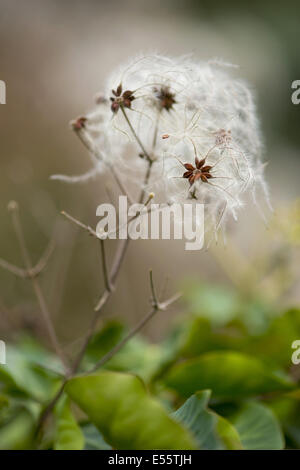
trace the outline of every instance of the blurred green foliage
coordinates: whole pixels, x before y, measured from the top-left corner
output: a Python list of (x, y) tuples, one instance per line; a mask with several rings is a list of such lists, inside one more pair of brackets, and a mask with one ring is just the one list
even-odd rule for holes
[[(82, 374), (68, 381), (64, 391), (41, 435), (36, 435), (36, 426), (41, 413), (54, 395), (63, 379), (58, 361), (32, 338), (21, 337), (17, 343), (9, 346), (7, 364), (0, 367), (0, 449), (48, 448), (59, 449), (264, 449), (299, 448), (300, 410), (300, 393), (298, 367), (291, 364), (292, 342), (300, 337), (300, 309), (292, 308), (272, 317), (270, 313), (271, 306), (261, 305), (260, 315), (266, 314), (266, 321), (261, 323), (261, 329), (252, 328), (244, 313), (249, 307), (244, 299), (231, 289), (194, 282), (189, 284), (186, 293), (188, 312), (178, 318), (165, 339), (159, 344), (151, 344), (140, 336), (134, 337), (100, 370), (92, 374)], [(89, 370), (92, 364), (119, 342), (127, 334), (127, 327), (115, 320), (106, 322), (101, 330), (91, 340), (82, 364), (82, 372)]]

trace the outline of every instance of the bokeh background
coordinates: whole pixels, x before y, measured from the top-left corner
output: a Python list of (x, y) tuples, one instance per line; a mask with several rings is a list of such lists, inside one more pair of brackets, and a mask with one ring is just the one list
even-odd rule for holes
[[(289, 206), (299, 195), (299, 129), (300, 107), (291, 103), (291, 82), (300, 78), (299, 32), (300, 24), (300, 5), (290, 1), (279, 3), (255, 0), (251, 2), (195, 0), (175, 1), (109, 0), (50, 0), (0, 0), (0, 78), (7, 84), (7, 104), (0, 106), (0, 135), (1, 157), (0, 186), (0, 257), (18, 265), (22, 262), (7, 206), (10, 200), (18, 200), (27, 242), (34, 261), (39, 258), (50, 238), (54, 236), (57, 248), (40, 280), (61, 340), (66, 349), (72, 348), (81, 337), (93, 312), (93, 307), (103, 287), (98, 246), (95, 241), (62, 219), (58, 212), (64, 209), (93, 227), (96, 222), (95, 212), (98, 204), (108, 200), (102, 179), (83, 185), (66, 185), (48, 178), (54, 173), (77, 174), (89, 169), (89, 160), (84, 149), (69, 128), (68, 121), (92, 108), (95, 94), (101, 90), (108, 72), (135, 53), (156, 51), (173, 55), (192, 53), (199, 59), (221, 58), (241, 67), (234, 73), (247, 80), (254, 89), (265, 142), (265, 158), (269, 163), (266, 172), (275, 209), (289, 227), (291, 219), (284, 220)], [(149, 290), (148, 271), (152, 267), (157, 285), (162, 286), (169, 279), (168, 290), (170, 294), (189, 279), (234, 286), (231, 271), (236, 270), (238, 277), (244, 261), (257, 270), (261, 260), (269, 253), (275, 268), (288, 265), (291, 281), (280, 302), (290, 307), (300, 301), (300, 294), (297, 282), (299, 255), (294, 247), (285, 251), (286, 240), (278, 247), (270, 229), (266, 228), (256, 211), (249, 205), (242, 215), (238, 224), (230, 227), (231, 245), (223, 250), (225, 255), (203, 251), (198, 253), (186, 252), (180, 242), (156, 241), (136, 241), (131, 244), (119, 280), (117, 293), (105, 307), (105, 316), (122, 318), (131, 324), (143, 315), (148, 307)], [(0, 331), (2, 339), (12, 339), (20, 331), (33, 331), (43, 338), (45, 334), (30, 283), (17, 279), (8, 272), (0, 270)], [(154, 340), (159, 340), (177, 312), (173, 310), (153, 320), (145, 333)], [(115, 242), (109, 242), (109, 261), (116, 247)], [(238, 248), (239, 255), (232, 259), (230, 249)], [(276, 283), (269, 285), (269, 296), (273, 296)], [(280, 269), (275, 282), (282, 285)], [(263, 290), (265, 286), (257, 284), (256, 289)]]

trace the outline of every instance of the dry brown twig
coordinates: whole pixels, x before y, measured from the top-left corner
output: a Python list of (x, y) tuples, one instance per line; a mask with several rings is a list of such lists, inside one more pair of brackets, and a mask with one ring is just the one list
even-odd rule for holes
[[(148, 313), (131, 329), (127, 335), (106, 354), (89, 370), (81, 375), (87, 375), (93, 373), (108, 362), (111, 358), (121, 350), (129, 340), (142, 330), (145, 325), (160, 311), (165, 311), (170, 306), (178, 300), (179, 300), (182, 294), (179, 292), (161, 303), (156, 296), (156, 292), (153, 280), (152, 269), (150, 272), (150, 281), (151, 299), (152, 307)], [(43, 424), (51, 412), (57, 402), (62, 395), (66, 384), (69, 379), (75, 375), (79, 367), (82, 358), (81, 354), (77, 356), (77, 362), (74, 363), (72, 373), (66, 376), (60, 388), (43, 412), (38, 423), (38, 433), (42, 427)], [(85, 351), (89, 341), (85, 342), (83, 348), (85, 353)]]
[[(79, 352), (72, 365), (71, 370), (67, 372), (61, 387), (41, 415), (37, 429), (41, 429), (45, 421), (62, 394), (67, 380), (77, 373), (85, 353), (90, 340), (94, 334), (96, 326), (105, 305), (116, 286), (116, 281), (126, 253), (129, 243), (128, 237), (120, 241), (110, 270), (108, 270), (105, 249), (105, 241), (100, 238), (101, 259), (104, 281), (104, 290), (96, 306), (88, 329)], [(161, 303), (156, 294), (153, 278), (152, 271), (150, 271), (150, 280), (151, 300), (152, 308), (124, 338), (104, 356), (100, 359), (88, 373), (95, 371), (102, 366), (108, 361), (135, 335), (150, 321), (157, 312), (165, 310), (176, 301), (180, 298), (181, 294), (177, 294)], [(148, 163), (143, 186), (138, 201), (141, 205), (144, 201), (145, 208), (154, 196), (150, 194), (145, 203), (145, 188), (146, 188), (150, 178), (152, 166), (154, 161), (146, 151), (140, 140), (136, 134), (124, 109), (121, 107), (124, 116), (138, 144), (143, 151)], [(73, 128), (80, 139), (89, 151), (99, 158), (89, 140), (84, 130), (84, 126), (73, 126)], [(84, 230), (99, 240), (96, 231), (64, 211), (61, 214), (70, 221)], [(128, 196), (128, 192), (116, 177), (115, 178), (122, 192)], [(154, 136), (152, 153), (153, 152), (156, 140)], [(142, 214), (140, 212), (137, 217)]]
[(53, 240), (50, 241), (44, 252), (41, 257), (38, 261), (30, 270), (28, 269), (21, 268), (1, 258), (0, 259), (0, 266), (4, 269), (10, 272), (18, 277), (25, 279), (31, 279), (37, 276), (45, 269), (50, 258), (54, 250), (55, 245)]
[(66, 371), (68, 371), (69, 367), (67, 359), (59, 343), (44, 296), (37, 277), (45, 268), (54, 248), (54, 243), (52, 239), (44, 253), (36, 265), (33, 266), (25, 240), (19, 214), (19, 206), (15, 201), (11, 201), (8, 206), (8, 210), (11, 212), (13, 225), (19, 244), (25, 267), (25, 269), (13, 265), (1, 259), (0, 264), (3, 268), (24, 279), (30, 279), (32, 283), (33, 289), (38, 302), (43, 319), (52, 345), (58, 356), (61, 360), (65, 367)]
[(106, 363), (134, 336), (141, 331), (144, 326), (153, 318), (156, 313), (160, 311), (164, 311), (181, 297), (182, 293), (178, 293), (166, 300), (162, 302), (160, 302), (156, 295), (156, 291), (154, 286), (152, 270), (150, 270), (150, 279), (151, 299), (152, 307), (148, 313), (144, 316), (120, 342), (98, 361), (86, 374), (89, 374), (94, 372), (101, 367)]
[[(30, 279), (53, 347), (65, 367), (65, 376), (60, 388), (43, 411), (38, 422), (37, 433), (41, 430), (44, 422), (63, 393), (65, 385), (69, 379), (77, 373), (89, 342), (93, 335), (104, 306), (115, 288), (117, 278), (127, 250), (129, 242), (128, 238), (120, 241), (110, 270), (108, 270), (105, 249), (105, 243), (103, 239), (99, 239), (96, 232), (89, 226), (63, 211), (62, 215), (70, 221), (98, 239), (100, 243), (101, 262), (104, 280), (104, 290), (94, 310), (94, 314), (79, 352), (73, 363), (70, 367), (68, 361), (59, 343), (44, 296), (37, 277), (44, 270), (53, 251), (54, 245), (52, 240), (37, 263), (33, 266), (27, 247), (19, 215), (19, 208), (17, 202), (11, 201), (8, 208), (12, 215), (12, 220), (23, 258), (25, 268), (20, 268), (0, 258), (0, 266), (17, 276), (24, 279)], [(180, 298), (180, 293), (161, 303), (157, 297), (153, 279), (152, 271), (150, 271), (151, 309), (129, 333), (120, 342), (98, 361), (89, 373), (96, 370), (108, 361), (136, 334), (143, 328), (158, 311), (164, 310)], [(144, 185), (137, 202), (142, 204), (145, 198), (146, 188), (150, 178), (152, 165), (154, 161), (147, 152), (136, 134), (126, 113), (122, 108), (123, 115), (129, 126), (135, 139), (145, 155), (148, 164), (144, 180)], [(78, 129), (73, 127), (80, 139), (86, 147), (95, 157), (99, 158), (86, 135)], [(126, 195), (132, 204), (131, 197), (113, 168), (112, 173), (122, 193)], [(150, 194), (144, 204), (145, 208), (154, 195)], [(136, 216), (131, 218), (128, 223), (143, 214), (141, 210)], [(156, 136), (154, 136), (152, 153), (154, 151)]]

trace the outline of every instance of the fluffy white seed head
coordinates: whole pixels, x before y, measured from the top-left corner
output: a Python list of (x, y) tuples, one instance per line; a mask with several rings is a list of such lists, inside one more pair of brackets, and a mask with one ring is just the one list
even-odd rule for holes
[[(210, 223), (216, 232), (230, 214), (235, 218), (243, 204), (245, 193), (252, 192), (254, 201), (257, 187), (267, 196), (261, 160), (261, 139), (252, 95), (247, 84), (231, 76), (228, 72), (228, 65), (217, 62), (196, 62), (189, 57), (171, 58), (158, 55), (137, 57), (114, 72), (108, 79), (104, 92), (98, 96), (96, 108), (86, 116), (83, 128), (79, 130), (82, 138), (86, 140), (92, 157), (93, 167), (89, 173), (74, 180), (87, 179), (113, 165), (120, 174), (136, 185), (145, 188), (145, 174), (151, 160), (151, 176), (146, 185), (146, 190), (160, 193), (161, 202), (185, 202), (190, 201), (204, 203)], [(196, 165), (202, 159), (202, 167)], [(201, 169), (209, 168), (206, 172)]]

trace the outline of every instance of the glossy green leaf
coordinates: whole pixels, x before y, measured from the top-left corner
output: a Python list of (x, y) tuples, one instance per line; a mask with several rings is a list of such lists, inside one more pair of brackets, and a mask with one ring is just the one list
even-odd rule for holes
[(148, 394), (141, 380), (135, 376), (127, 374), (105, 371), (93, 375), (78, 377), (71, 379), (66, 386), (66, 391), (74, 402), (86, 413), (89, 418), (99, 429), (107, 443), (116, 449), (190, 449), (195, 448), (195, 443), (192, 437), (186, 429), (169, 416), (162, 405)]
[(276, 450), (284, 448), (284, 438), (278, 422), (272, 411), (265, 405), (258, 403), (250, 403), (245, 405), (244, 405), (236, 417), (232, 420), (239, 434), (242, 443), (245, 449), (254, 450)]
[(230, 423), (225, 419), (218, 415), (207, 407), (210, 396), (210, 390), (205, 390), (197, 393), (189, 398), (173, 415), (176, 419), (184, 424), (192, 433), (195, 437), (197, 441), (199, 449), (219, 450), (220, 449), (241, 449), (242, 447), (238, 433)]
[(253, 357), (235, 352), (229, 351), (218, 351), (204, 354), (200, 357), (182, 362), (173, 366), (168, 372), (163, 380), (167, 387), (173, 389), (181, 395), (187, 397), (199, 390), (207, 389), (211, 389), (214, 396), (228, 399), (238, 398), (275, 391), (290, 390), (294, 388), (294, 384), (289, 379), (270, 370), (259, 360)]
[(77, 422), (72, 412), (70, 405), (70, 400), (64, 395), (59, 402), (56, 407), (55, 413), (56, 417), (56, 430), (54, 440), (54, 450), (82, 450), (84, 446), (84, 437), (82, 431)]

